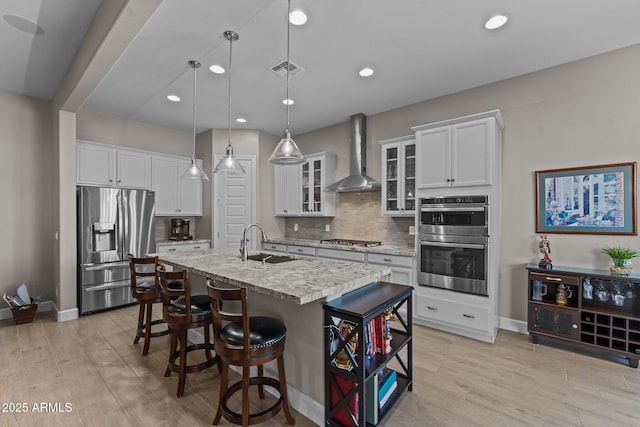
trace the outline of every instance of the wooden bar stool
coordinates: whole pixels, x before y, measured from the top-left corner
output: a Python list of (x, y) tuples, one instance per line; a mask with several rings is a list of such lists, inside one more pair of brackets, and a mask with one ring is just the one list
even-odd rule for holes
[[(179, 381), (176, 396), (181, 397), (184, 393), (186, 374), (206, 369), (217, 363), (220, 371), (219, 357), (212, 355), (213, 344), (210, 339), (210, 326), (212, 322), (212, 317), (209, 299), (208, 295), (191, 295), (188, 271), (184, 270), (171, 272), (165, 271), (164, 265), (159, 265), (159, 274), (163, 306), (163, 317), (171, 331), (171, 341), (168, 365), (165, 372), (165, 377), (169, 376), (171, 372), (179, 372)], [(204, 335), (204, 343), (187, 345), (187, 330), (202, 327)], [(187, 365), (187, 353), (198, 350), (204, 350), (206, 357), (204, 362), (192, 365)]]
[(156, 332), (152, 332), (152, 326), (165, 323), (163, 319), (152, 320), (152, 311), (153, 303), (161, 303), (160, 287), (158, 277), (158, 257), (135, 257), (131, 254), (128, 254), (130, 265), (131, 289), (132, 297), (137, 300), (139, 307), (139, 314), (135, 340), (133, 344), (137, 344), (141, 338), (144, 338), (144, 344), (142, 354), (144, 357), (148, 354), (151, 338), (166, 335), (171, 331), (167, 328)]
[[(288, 403), (283, 353), (286, 339), (286, 327), (280, 320), (272, 317), (258, 316), (248, 317), (246, 288), (228, 289), (213, 286), (209, 279), (207, 284), (213, 318), (215, 351), (222, 364), (220, 394), (217, 411), (213, 424), (217, 425), (223, 415), (227, 421), (244, 426), (256, 424), (271, 419), (283, 408), (288, 424), (296, 424)], [(263, 386), (268, 385), (279, 391), (280, 397), (272, 406), (256, 413), (250, 414), (249, 387), (252, 385), (258, 385), (259, 397), (264, 398)], [(242, 390), (242, 410), (240, 414), (229, 409), (228, 402), (235, 392)], [(242, 380), (229, 387), (229, 365), (242, 366)], [(278, 379), (264, 377), (264, 364), (277, 358)], [(223, 301), (239, 301), (240, 312), (222, 311)], [(250, 369), (253, 365), (257, 367), (257, 377), (250, 377)]]

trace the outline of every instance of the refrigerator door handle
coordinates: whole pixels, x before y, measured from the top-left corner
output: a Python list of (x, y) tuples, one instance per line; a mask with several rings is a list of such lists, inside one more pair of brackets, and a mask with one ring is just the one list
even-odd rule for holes
[(119, 282), (112, 282), (93, 286), (85, 287), (84, 290), (88, 292), (102, 291), (103, 290), (113, 289), (125, 287), (129, 287), (130, 285), (130, 281), (121, 281)]
[(128, 261), (126, 262), (121, 262), (105, 264), (83, 264), (82, 267), (84, 267), (85, 271), (97, 271), (118, 268), (122, 268), (129, 267), (129, 263)]

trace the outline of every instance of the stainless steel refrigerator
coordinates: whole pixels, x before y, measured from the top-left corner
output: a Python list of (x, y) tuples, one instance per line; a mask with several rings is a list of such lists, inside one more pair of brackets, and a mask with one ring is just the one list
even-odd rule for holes
[(96, 311), (128, 304), (135, 302), (131, 296), (128, 253), (140, 256), (155, 252), (155, 192), (143, 190), (78, 186), (77, 190), (78, 260), (78, 302), (80, 314), (86, 314)]

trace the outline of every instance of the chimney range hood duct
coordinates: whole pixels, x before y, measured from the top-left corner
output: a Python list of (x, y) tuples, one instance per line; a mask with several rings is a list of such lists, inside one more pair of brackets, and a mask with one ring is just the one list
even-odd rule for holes
[(366, 175), (366, 116), (362, 113), (351, 115), (351, 121), (350, 158), (350, 175), (339, 181), (326, 187), (325, 191), (344, 192), (375, 191), (381, 189), (381, 184)]

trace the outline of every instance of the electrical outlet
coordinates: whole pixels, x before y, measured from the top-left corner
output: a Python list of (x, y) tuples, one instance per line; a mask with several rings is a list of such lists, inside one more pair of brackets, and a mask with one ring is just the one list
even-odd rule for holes
[(294, 226), (294, 232), (297, 232), (299, 229), (299, 227), (297, 223), (295, 223)]
[(330, 224), (326, 224), (325, 227), (325, 232), (329, 232), (330, 230)]
[(409, 226), (409, 235), (415, 235), (415, 226)]

